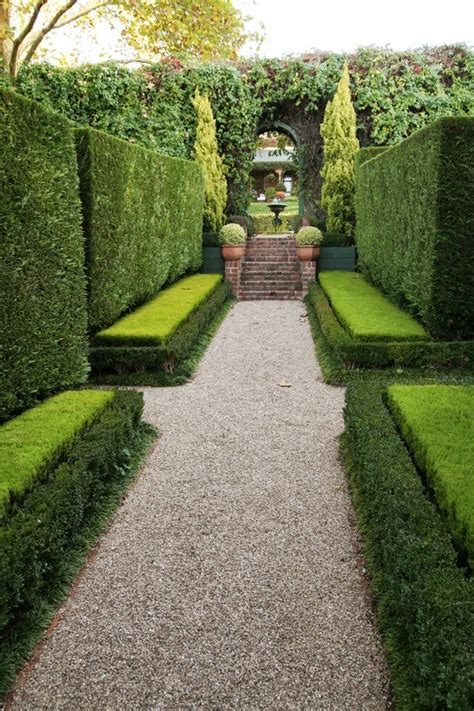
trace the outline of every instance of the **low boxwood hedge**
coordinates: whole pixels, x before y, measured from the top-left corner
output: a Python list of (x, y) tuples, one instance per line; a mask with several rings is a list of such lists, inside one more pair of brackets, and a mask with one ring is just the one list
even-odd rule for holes
[(456, 545), (467, 559), (470, 566), (474, 570), (474, 483), (472, 477), (472, 469), (474, 461), (474, 385), (393, 385), (388, 388), (388, 402), (393, 416), (403, 437), (407, 444), (417, 465), (426, 477), (429, 486), (433, 489), (437, 502), (447, 518)]
[(320, 274), (319, 282), (329, 301), (339, 321), (352, 338), (359, 340), (394, 341), (421, 340), (428, 340), (429, 336), (421, 325), (414, 320), (410, 315), (402, 311), (392, 303), (376, 288), (365, 280), (361, 274), (342, 270), (334, 271), (330, 270)]
[[(159, 345), (133, 345), (133, 339), (125, 338), (123, 345), (118, 345), (121, 339), (113, 340), (111, 345), (95, 341), (90, 351), (90, 356), (93, 374), (122, 373), (152, 369), (173, 372), (177, 365), (187, 355), (199, 336), (210, 324), (227, 300), (232, 299), (232, 289), (229, 283), (222, 283), (222, 275), (195, 275), (218, 278), (210, 294), (202, 300), (198, 306), (191, 311), (184, 321), (180, 316), (179, 327), (170, 331), (169, 337)], [(153, 338), (144, 339), (143, 343), (153, 343)]]
[(93, 390), (82, 390), (78, 391), (67, 391), (49, 399), (45, 402), (0, 426), (0, 521), (12, 503), (21, 500), (25, 493), (51, 464), (59, 458), (86, 427), (114, 397), (113, 392), (101, 392)]
[(136, 470), (141, 457), (151, 440), (150, 427), (140, 424), (143, 401), (142, 393), (118, 390), (100, 413), (62, 453), (43, 467), (41, 476), (27, 493), (19, 506), (10, 508), (0, 530), (0, 696), (7, 691), (16, 671), (28, 657), (54, 612), (56, 604), (64, 595), (82, 563), (87, 552), (105, 526), (109, 516), (120, 499), (127, 484)]
[(474, 341), (468, 341), (407, 341), (403, 342), (363, 341), (352, 338), (343, 328), (336, 317), (327, 298), (319, 284), (313, 282), (308, 285), (308, 303), (314, 308), (322, 331), (335, 354), (336, 358), (349, 368), (359, 367), (364, 368), (383, 368), (392, 366), (403, 367), (423, 367), (427, 366), (472, 369), (474, 361)]
[(474, 587), (465, 570), (457, 565), (457, 557), (445, 519), (429, 497), (385, 403), (386, 384), (362, 380), (348, 384), (344, 417), (346, 428), (342, 449), (347, 466), (360, 530), (363, 536), (365, 559), (377, 601), (378, 619), (390, 666), (396, 706), (405, 709), (473, 709), (474, 702)]

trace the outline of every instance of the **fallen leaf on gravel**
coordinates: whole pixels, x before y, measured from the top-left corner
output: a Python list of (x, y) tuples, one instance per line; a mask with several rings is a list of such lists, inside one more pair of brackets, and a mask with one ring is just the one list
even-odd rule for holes
[(286, 382), (287, 381), (283, 381), (279, 383), (278, 382), (278, 386), (284, 388), (289, 388), (293, 386), (291, 384)]

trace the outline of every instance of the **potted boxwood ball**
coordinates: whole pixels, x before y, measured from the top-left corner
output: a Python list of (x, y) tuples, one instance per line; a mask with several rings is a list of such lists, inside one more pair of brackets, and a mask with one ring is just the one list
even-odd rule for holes
[(295, 238), (297, 252), (298, 258), (302, 261), (315, 261), (320, 253), (320, 246), (323, 240), (323, 234), (318, 228), (311, 226), (304, 226), (296, 233)]
[(234, 223), (230, 223), (223, 226), (219, 234), (219, 238), (223, 260), (235, 260), (240, 259), (243, 255), (245, 247), (246, 234), (242, 226)]

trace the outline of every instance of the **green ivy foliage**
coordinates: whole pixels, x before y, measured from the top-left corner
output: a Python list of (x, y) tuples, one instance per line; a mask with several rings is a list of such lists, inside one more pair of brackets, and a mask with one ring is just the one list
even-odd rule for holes
[[(358, 137), (362, 145), (396, 144), (419, 128), (441, 116), (468, 114), (474, 115), (474, 52), (461, 45), (426, 49), (415, 52), (397, 52), (375, 48), (361, 49), (352, 55), (319, 53), (298, 58), (256, 60), (235, 65), (207, 63), (186, 66), (174, 59), (137, 71), (109, 64), (59, 70), (43, 63), (25, 66), (18, 79), (18, 91), (63, 113), (74, 121), (107, 131), (127, 140), (137, 142), (171, 156), (191, 157), (197, 119), (191, 101), (197, 88), (209, 96), (216, 123), (218, 146), (227, 170), (228, 188), (227, 214), (245, 211), (248, 200), (248, 174), (255, 147), (256, 133), (261, 125), (285, 119), (301, 134), (301, 141), (307, 147), (318, 140), (318, 129), (327, 101), (333, 98), (345, 61), (349, 66), (352, 96), (357, 117)], [(305, 150), (307, 164), (305, 190), (315, 206), (321, 185), (310, 176), (319, 176), (321, 165), (320, 150)]]

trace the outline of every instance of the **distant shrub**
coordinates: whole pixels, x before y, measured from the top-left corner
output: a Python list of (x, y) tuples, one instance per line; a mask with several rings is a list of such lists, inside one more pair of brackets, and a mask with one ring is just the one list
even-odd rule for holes
[(239, 224), (243, 227), (246, 232), (247, 236), (253, 236), (255, 233), (255, 229), (253, 220), (250, 215), (229, 215), (227, 218), (227, 224), (232, 223)]
[(88, 372), (86, 330), (86, 285), (84, 269), (84, 244), (74, 139), (70, 124), (67, 120), (12, 92), (0, 90), (0, 421), (31, 405), (44, 396), (85, 381)]
[(274, 187), (270, 187), (265, 189), (265, 198), (267, 202), (268, 202), (274, 199), (276, 195), (276, 190)]
[(286, 193), (286, 187), (284, 183), (279, 181), (275, 187), (275, 190), (278, 192), (282, 192)]
[(241, 245), (245, 243), (246, 238), (246, 234), (244, 228), (238, 224), (232, 223), (226, 225), (221, 228), (219, 236), (220, 244), (224, 246), (226, 245), (233, 246)]

